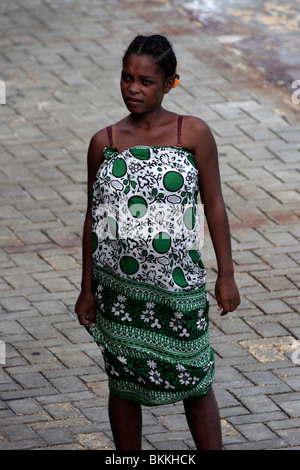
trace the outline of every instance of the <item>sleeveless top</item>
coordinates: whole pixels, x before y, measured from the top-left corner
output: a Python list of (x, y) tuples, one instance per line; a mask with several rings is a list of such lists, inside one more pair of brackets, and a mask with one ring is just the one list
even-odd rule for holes
[(208, 302), (205, 283), (206, 272), (200, 254), (201, 239), (199, 235), (203, 220), (202, 207), (198, 202), (198, 171), (192, 154), (180, 146), (182, 119), (181, 115), (178, 119), (178, 137), (177, 146), (135, 146), (120, 152), (113, 147), (111, 126), (107, 128), (110, 145), (103, 150), (105, 158), (98, 171), (93, 188), (92, 202), (93, 244), (93, 284), (97, 306), (96, 328), (86, 327), (102, 350), (111, 391), (117, 396), (130, 398), (146, 405), (155, 405), (174, 402), (190, 396), (205, 393), (213, 380), (214, 370), (213, 353), (209, 344), (208, 321)]

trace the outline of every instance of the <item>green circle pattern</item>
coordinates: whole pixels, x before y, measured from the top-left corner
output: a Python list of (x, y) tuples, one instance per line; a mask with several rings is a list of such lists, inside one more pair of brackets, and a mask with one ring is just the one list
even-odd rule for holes
[(165, 174), (165, 175), (163, 180), (164, 186), (167, 190), (173, 192), (177, 191), (183, 186), (184, 180), (182, 176), (179, 172), (175, 171), (170, 171)]
[(120, 267), (123, 273), (128, 275), (132, 275), (136, 273), (137, 272), (139, 268), (139, 264), (137, 260), (133, 257), (129, 256), (123, 256), (120, 260)]
[(113, 163), (112, 172), (113, 176), (118, 177), (118, 178), (123, 176), (126, 174), (127, 168), (126, 164), (123, 158), (116, 158)]
[(185, 278), (183, 271), (180, 267), (176, 267), (173, 272), (173, 279), (175, 283), (181, 287), (186, 287), (188, 284)]
[(128, 204), (128, 206), (129, 210), (133, 217), (137, 218), (141, 218), (146, 214), (147, 210), (148, 207), (147, 202), (143, 197), (139, 196), (133, 196), (129, 199)]
[(159, 232), (153, 239), (153, 247), (156, 252), (162, 254), (166, 253), (170, 248), (171, 246), (171, 238), (169, 234), (165, 232)]
[(195, 224), (195, 216), (194, 212), (193, 207), (190, 207), (185, 211), (184, 216), (184, 223), (187, 229), (191, 230), (194, 228)]
[(130, 151), (131, 155), (140, 160), (149, 160), (150, 156), (150, 149), (146, 147), (144, 147), (140, 146), (142, 147), (133, 147)]

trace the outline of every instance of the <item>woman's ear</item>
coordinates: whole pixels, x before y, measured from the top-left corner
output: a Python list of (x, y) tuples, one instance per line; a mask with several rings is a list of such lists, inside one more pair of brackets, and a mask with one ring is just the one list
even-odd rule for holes
[(173, 77), (175, 76), (171, 77), (166, 80), (165, 89), (164, 93), (167, 94), (168, 94), (173, 87), (175, 82), (175, 77)]

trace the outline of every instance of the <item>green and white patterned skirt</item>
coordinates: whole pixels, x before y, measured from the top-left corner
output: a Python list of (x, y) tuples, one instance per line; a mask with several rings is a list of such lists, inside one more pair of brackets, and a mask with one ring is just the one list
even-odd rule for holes
[(173, 293), (145, 284), (125, 279), (95, 266), (94, 275), (97, 305), (96, 326), (87, 328), (102, 351), (111, 392), (117, 397), (131, 399), (144, 405), (153, 406), (173, 403), (192, 396), (205, 394), (211, 386), (214, 376), (214, 355), (209, 343), (209, 334), (208, 317), (209, 305), (205, 285), (195, 291)]

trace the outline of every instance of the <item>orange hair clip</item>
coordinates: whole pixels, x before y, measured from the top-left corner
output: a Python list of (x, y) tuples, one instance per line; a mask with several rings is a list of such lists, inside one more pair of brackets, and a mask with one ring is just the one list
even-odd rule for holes
[(178, 85), (180, 80), (180, 76), (176, 73), (177, 69), (177, 66), (176, 68), (174, 78), (175, 78), (173, 88), (176, 88)]

